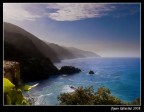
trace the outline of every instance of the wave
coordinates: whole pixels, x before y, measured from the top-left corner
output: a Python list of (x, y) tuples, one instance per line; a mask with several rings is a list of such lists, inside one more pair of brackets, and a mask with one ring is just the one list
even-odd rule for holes
[(38, 96), (35, 97), (36, 101), (35, 101), (34, 105), (39, 105), (43, 104), (44, 101), (46, 96), (49, 96), (54, 94), (52, 93), (47, 93), (49, 94), (45, 94)]
[(70, 81), (74, 81), (76, 80), (68, 79)]
[(59, 79), (65, 79), (61, 77), (60, 77)]
[(70, 85), (67, 85), (63, 86), (61, 93), (62, 92), (63, 93), (67, 92), (67, 93), (76, 91), (70, 87), (72, 86)]
[(37, 97), (40, 97), (49, 96), (53, 94), (54, 93), (50, 93), (48, 94), (44, 94)]

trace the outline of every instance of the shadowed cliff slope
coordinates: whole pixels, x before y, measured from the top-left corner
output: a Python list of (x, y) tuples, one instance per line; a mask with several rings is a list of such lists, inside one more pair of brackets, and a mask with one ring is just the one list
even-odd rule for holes
[(21, 79), (25, 82), (40, 80), (45, 79), (49, 77), (51, 75), (59, 74), (59, 71), (58, 70), (52, 63), (48, 58), (42, 57), (35, 57), (31, 55), (27, 54), (25, 54), (21, 51), (16, 48), (12, 45), (6, 42), (4, 42), (4, 60), (8, 60), (21, 62), (20, 63), (20, 68), (21, 72), (20, 70)]
[(60, 61), (57, 55), (51, 47), (50, 47), (44, 42), (35, 36), (21, 28), (15, 25), (8, 23), (5, 22), (4, 25), (4, 41), (12, 45), (16, 48), (23, 52), (24, 53), (31, 55), (34, 55), (39, 57), (40, 56), (44, 56), (48, 58), (52, 61), (54, 62), (58, 62)]

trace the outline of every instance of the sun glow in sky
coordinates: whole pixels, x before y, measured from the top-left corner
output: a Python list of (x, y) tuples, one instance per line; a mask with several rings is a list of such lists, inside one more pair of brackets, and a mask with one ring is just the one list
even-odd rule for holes
[(45, 40), (49, 42), (54, 43), (65, 46), (70, 46), (78, 48), (85, 50), (92, 51), (104, 57), (140, 57), (140, 29), (141, 31), (140, 24), (141, 4), (136, 3), (130, 4), (123, 3), (119, 4), (89, 3), (3, 3), (3, 20), (6, 22), (12, 23), (21, 27), (30, 32), (39, 38)]

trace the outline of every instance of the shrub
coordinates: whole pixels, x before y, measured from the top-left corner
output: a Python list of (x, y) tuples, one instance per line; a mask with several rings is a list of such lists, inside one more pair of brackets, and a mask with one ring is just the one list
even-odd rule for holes
[(91, 86), (89, 87), (84, 88), (82, 87), (78, 87), (74, 92), (70, 93), (63, 93), (58, 96), (58, 100), (60, 101), (60, 105), (118, 105), (123, 104), (121, 100), (111, 95), (111, 94), (110, 90), (104, 87), (102, 87), (98, 88), (97, 92), (94, 92), (93, 87)]
[(28, 101), (23, 97), (22, 90), (20, 88), (16, 88), (14, 84), (6, 78), (4, 78), (4, 104), (7, 105), (30, 105)]
[(139, 97), (135, 99), (130, 103), (133, 105), (140, 105), (140, 97)]

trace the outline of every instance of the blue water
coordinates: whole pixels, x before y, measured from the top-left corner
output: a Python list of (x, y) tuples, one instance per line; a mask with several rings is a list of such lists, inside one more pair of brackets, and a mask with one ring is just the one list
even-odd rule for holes
[[(83, 87), (89, 86), (93, 86), (94, 90), (96, 91), (98, 87), (103, 86), (107, 87), (111, 90), (111, 94), (123, 100), (124, 101), (131, 101), (138, 97), (140, 97), (140, 76), (141, 78), (140, 71), (140, 58), (87, 58), (85, 59), (79, 59), (65, 60), (60, 63), (55, 64), (58, 68), (69, 65), (74, 66), (79, 68), (83, 71), (82, 72), (77, 74), (71, 75), (69, 76), (64, 74), (60, 76), (56, 77), (52, 77), (46, 80), (35, 82), (28, 83), (28, 84), (32, 84), (39, 83), (39, 85), (34, 88), (30, 90), (29, 95), (35, 98), (36, 102), (35, 101), (35, 105), (56, 105), (59, 103), (57, 99), (57, 97), (60, 93), (67, 92), (73, 92), (74, 90), (69, 87), (71, 85), (76, 87), (81, 86), (85, 86)], [(92, 75), (91, 75), (87, 73), (91, 70), (92, 70), (96, 73)]]

